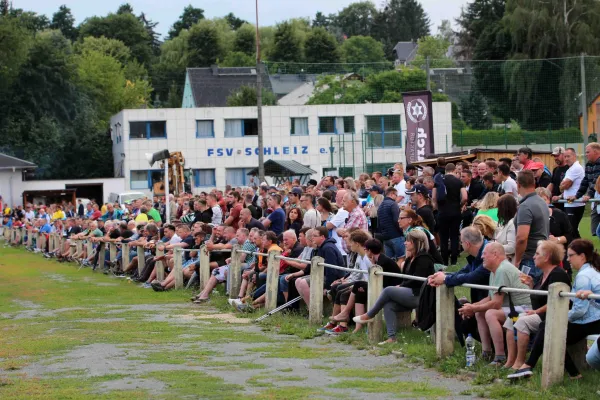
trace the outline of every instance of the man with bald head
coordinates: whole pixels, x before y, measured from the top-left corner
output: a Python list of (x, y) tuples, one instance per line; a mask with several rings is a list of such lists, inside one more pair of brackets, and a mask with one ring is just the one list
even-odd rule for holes
[[(521, 293), (506, 294), (490, 290), (488, 297), (476, 303), (463, 305), (459, 312), (464, 319), (475, 316), (482, 345), (483, 358), (492, 358), (492, 341), (496, 352), (491, 365), (498, 366), (504, 365), (506, 361), (506, 356), (504, 342), (504, 330), (502, 326), (510, 312), (510, 299), (519, 314), (531, 309), (531, 302), (529, 294)], [(497, 242), (485, 245), (482, 256), (484, 268), (490, 271), (489, 286), (500, 287), (526, 289), (530, 288), (520, 281), (520, 271), (507, 260), (503, 246)]]

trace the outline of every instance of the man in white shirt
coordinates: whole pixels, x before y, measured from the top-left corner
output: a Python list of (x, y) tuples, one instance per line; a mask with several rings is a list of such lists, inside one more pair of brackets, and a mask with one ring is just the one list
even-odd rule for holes
[(313, 203), (314, 197), (310, 194), (304, 194), (300, 197), (300, 203), (301, 206), (304, 211), (303, 224), (303, 228), (307, 227), (312, 229), (322, 225), (321, 224), (321, 216), (319, 212), (314, 208)]
[(327, 229), (331, 231), (331, 238), (335, 239), (337, 248), (341, 253), (344, 258), (346, 258), (347, 254), (344, 250), (343, 245), (343, 239), (337, 234), (336, 230), (339, 228), (344, 227), (349, 214), (344, 208), (340, 208), (333, 218), (329, 221), (326, 224)]
[(392, 180), (394, 187), (397, 191), (397, 195), (396, 202), (402, 205), (408, 204), (408, 199), (406, 195), (406, 182), (404, 179), (404, 175), (402, 171), (395, 171), (392, 176)]
[[(560, 190), (563, 191), (563, 198), (573, 202), (578, 191), (586, 172), (577, 160), (577, 154), (573, 148), (567, 148), (564, 154), (565, 163), (569, 166), (564, 178), (560, 185)], [(573, 231), (573, 239), (580, 238), (580, 237), (578, 228), (585, 209), (585, 204), (578, 202), (565, 203), (565, 210), (570, 220)]]
[(501, 194), (512, 194), (516, 199), (518, 196), (518, 190), (517, 185), (514, 179), (510, 177), (510, 167), (505, 164), (500, 164), (497, 171), (498, 177), (500, 181), (501, 189)]
[(26, 205), (26, 209), (25, 216), (26, 220), (31, 221), (35, 218), (35, 211), (34, 213), (33, 208), (30, 203)]
[(218, 198), (214, 193), (210, 193), (207, 197), (207, 204), (211, 209), (213, 213), (211, 223), (216, 226), (223, 224), (223, 219), (222, 210), (218, 203)]

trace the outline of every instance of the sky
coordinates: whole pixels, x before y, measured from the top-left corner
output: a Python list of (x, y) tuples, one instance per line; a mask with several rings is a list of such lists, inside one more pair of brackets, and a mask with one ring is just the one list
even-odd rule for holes
[[(183, 0), (103, 0), (99, 1), (83, 0), (12, 0), (14, 7), (47, 15), (50, 19), (60, 5), (64, 4), (70, 7), (78, 25), (85, 18), (96, 15), (103, 16), (118, 9), (119, 5), (126, 2), (132, 5), (136, 15), (143, 11), (149, 19), (159, 23), (156, 30), (165, 37), (170, 27), (178, 18), (185, 6), (191, 4), (195, 7), (204, 9), (206, 18), (221, 17), (232, 12), (238, 17), (253, 23), (255, 19), (255, 0), (203, 0), (199, 1)], [(318, 10), (327, 15), (338, 11), (357, 0), (259, 0), (259, 25), (271, 25), (290, 18), (303, 17), (313, 18)], [(461, 6), (467, 3), (467, 0), (420, 0), (432, 23), (431, 32), (435, 33), (440, 22), (444, 19), (451, 19), (454, 25), (454, 19), (459, 16)], [(379, 6), (382, 0), (376, 0), (373, 2)]]

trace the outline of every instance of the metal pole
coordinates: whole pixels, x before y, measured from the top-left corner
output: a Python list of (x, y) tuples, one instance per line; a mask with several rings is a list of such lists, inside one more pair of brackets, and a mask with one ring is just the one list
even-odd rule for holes
[(257, 73), (257, 112), (258, 144), (258, 167), (259, 183), (263, 183), (265, 179), (264, 160), (263, 128), (262, 111), (262, 70), (263, 66), (261, 61), (260, 46), (259, 21), (258, 12), (258, 0), (256, 0), (256, 51)]
[(581, 69), (581, 97), (582, 119), (582, 132), (584, 145), (584, 149), (588, 144), (588, 121), (586, 88), (585, 65), (585, 56), (582, 52), (580, 57)]
[(427, 90), (431, 90), (430, 77), (430, 60), (428, 55), (426, 58), (426, 88)]
[(165, 176), (165, 210), (166, 222), (170, 224), (170, 217), (169, 196), (169, 168), (168, 163), (169, 165), (169, 159), (165, 159), (167, 160), (164, 160), (165, 168), (164, 172)]

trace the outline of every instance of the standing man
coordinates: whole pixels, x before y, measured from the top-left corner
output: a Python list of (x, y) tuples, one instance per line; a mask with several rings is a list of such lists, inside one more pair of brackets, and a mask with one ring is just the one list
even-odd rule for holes
[[(459, 236), (460, 224), (462, 220), (462, 209), (466, 204), (468, 197), (467, 192), (462, 181), (456, 175), (454, 163), (447, 163), (445, 169), (444, 184), (446, 188), (446, 197), (437, 205), (438, 211), (438, 220), (440, 223), (438, 227), (438, 231), (440, 238), (441, 255), (445, 265), (456, 265), (459, 254)], [(437, 188), (433, 188), (433, 197), (434, 203), (437, 203)], [(449, 252), (448, 240), (451, 244)]]
[(515, 256), (513, 262), (516, 267), (526, 266), (530, 268), (529, 275), (533, 277), (535, 284), (542, 278), (542, 271), (536, 267), (533, 260), (537, 247), (538, 241), (543, 240), (547, 240), (549, 235), (549, 214), (548, 207), (545, 202), (535, 191), (535, 179), (532, 170), (523, 170), (518, 174), (517, 181), (519, 193), (521, 200), (514, 221), (516, 229), (516, 233)]
[(85, 207), (84, 207), (81, 199), (79, 199), (78, 202), (78, 210), (77, 215), (82, 218), (84, 216), (85, 212)]
[(407, 191), (407, 194), (411, 196), (411, 200), (412, 204), (416, 206), (416, 213), (422, 218), (424, 223), (429, 231), (433, 233), (436, 229), (435, 219), (432, 206), (429, 203), (429, 198), (430, 198), (428, 189), (422, 184), (416, 184), (412, 189)]
[[(581, 202), (574, 202), (574, 200), (579, 198), (584, 193), (586, 193), (587, 188), (580, 189), (582, 185), (585, 174), (584, 169), (577, 160), (577, 154), (573, 148), (567, 148), (565, 154), (565, 162), (569, 167), (560, 186), (564, 199), (570, 201), (565, 204), (565, 211), (570, 220), (574, 239), (580, 238), (579, 231), (579, 224), (583, 216), (585, 209), (585, 204)], [(595, 181), (592, 185), (592, 191), (594, 186)]]
[(303, 194), (300, 199), (300, 203), (304, 212), (303, 224), (303, 228), (307, 227), (312, 229), (321, 226), (321, 216), (319, 212), (315, 209), (313, 203), (314, 199), (313, 195), (309, 194)]
[(293, 208), (297, 208), (301, 209), (301, 202), (300, 200), (303, 193), (302, 189), (299, 187), (295, 187), (291, 189), (291, 190), (288, 194), (288, 200), (290, 209)]
[(222, 210), (218, 203), (218, 199), (216, 194), (210, 193), (207, 197), (207, 205), (211, 208), (212, 212), (212, 216), (211, 223), (215, 226), (221, 225), (223, 218)]
[(383, 242), (385, 254), (389, 257), (395, 260), (404, 257), (405, 251), (404, 238), (403, 233), (398, 224), (400, 209), (396, 201), (397, 191), (395, 187), (388, 187), (385, 192), (385, 198), (377, 210), (377, 215), (379, 231), (377, 236)]
[(564, 154), (566, 151), (564, 147), (555, 147), (552, 153), (553, 157), (554, 157), (556, 166), (553, 170), (552, 174), (551, 181), (547, 188), (551, 193), (554, 207), (564, 211), (564, 203), (556, 203), (561, 197), (560, 185), (564, 178), (569, 166), (565, 163)]
[(497, 175), (500, 186), (499, 191), (499, 195), (508, 194), (512, 194), (516, 199), (518, 196), (517, 182), (510, 176), (510, 168), (507, 164), (503, 163), (498, 166)]
[[(393, 186), (396, 190), (396, 202), (399, 203), (406, 204), (405, 200), (406, 198), (406, 182), (404, 179), (404, 173), (400, 170), (396, 170), (392, 175), (392, 182)], [(387, 195), (387, 189), (386, 191), (386, 197)]]
[[(576, 195), (577, 198), (582, 197), (586, 201), (594, 197), (595, 190), (594, 187), (597, 180), (600, 175), (600, 144), (595, 142), (588, 144), (585, 150), (587, 162), (585, 168), (585, 176)], [(597, 226), (600, 224), (600, 217), (595, 206), (593, 205), (591, 215), (591, 227), (592, 235), (596, 235)]]
[(529, 147), (524, 147), (519, 149), (517, 155), (519, 163), (522, 165), (522, 170), (530, 170), (533, 162), (532, 159), (532, 151)]
[(233, 227), (237, 230), (239, 226), (240, 217), (240, 213), (243, 208), (242, 203), (242, 199), (240, 193), (236, 191), (232, 191), (227, 195), (227, 199), (228, 203), (231, 207), (228, 218), (225, 220), (224, 224)]

